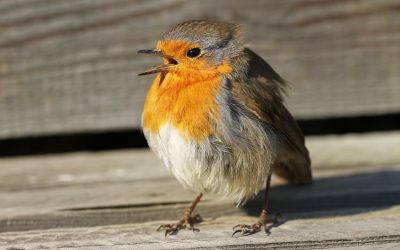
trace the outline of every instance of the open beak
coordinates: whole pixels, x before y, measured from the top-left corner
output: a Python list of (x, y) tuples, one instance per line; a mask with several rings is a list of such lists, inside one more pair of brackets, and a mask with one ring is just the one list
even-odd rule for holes
[(154, 67), (139, 74), (137, 75), (139, 76), (157, 73), (166, 71), (167, 70), (171, 67), (172, 67), (178, 64), (176, 60), (173, 57), (163, 54), (162, 51), (158, 50), (140, 50), (136, 52), (140, 54), (145, 54), (156, 55), (164, 58), (167, 59), (168, 63), (155, 66)]

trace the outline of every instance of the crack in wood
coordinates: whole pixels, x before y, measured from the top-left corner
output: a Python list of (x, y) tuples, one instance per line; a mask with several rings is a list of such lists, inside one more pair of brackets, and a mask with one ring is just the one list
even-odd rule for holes
[[(384, 236), (378, 236), (368, 237), (349, 239), (334, 239), (330, 240), (308, 241), (298, 241), (286, 242), (270, 243), (252, 244), (236, 245), (232, 245), (218, 246), (218, 249), (263, 249), (266, 247), (269, 249), (314, 249), (318, 248), (339, 247), (337, 246), (346, 247), (352, 246), (371, 245), (375, 244), (400, 243), (400, 235), (386, 235)], [(193, 249), (215, 249), (215, 247), (208, 248), (201, 247), (199, 248), (190, 248)]]
[(120, 209), (139, 208), (143, 208), (159, 206), (168, 206), (177, 205), (190, 204), (190, 202), (186, 201), (175, 201), (171, 202), (158, 202), (152, 203), (132, 204), (124, 204), (116, 205), (102, 206), (84, 207), (80, 207), (61, 209), (57, 211), (86, 211), (107, 210), (116, 210)]

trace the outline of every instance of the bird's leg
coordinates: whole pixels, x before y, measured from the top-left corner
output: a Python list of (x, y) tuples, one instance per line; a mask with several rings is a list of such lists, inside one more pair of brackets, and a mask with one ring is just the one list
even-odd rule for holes
[[(267, 233), (266, 225), (267, 223), (267, 213), (268, 201), (269, 191), (271, 179), (271, 172), (268, 176), (266, 184), (265, 196), (264, 197), (263, 208), (260, 215), (260, 219), (255, 223), (251, 225), (241, 224), (234, 226), (233, 229), (234, 231), (232, 235), (233, 236), (238, 233), (240, 233), (240, 236), (246, 235), (250, 235), (258, 232), (262, 229)], [(273, 222), (275, 223), (276, 218)]]
[(168, 224), (162, 225), (156, 230), (158, 231), (165, 230), (165, 236), (177, 234), (179, 230), (188, 228), (189, 229), (194, 231), (195, 232), (200, 231), (199, 229), (194, 227), (194, 224), (201, 222), (202, 220), (201, 216), (198, 213), (194, 216), (191, 215), (193, 211), (194, 210), (201, 199), (203, 194), (201, 192), (192, 203), (190, 207), (186, 210), (182, 219), (176, 223), (174, 224)]

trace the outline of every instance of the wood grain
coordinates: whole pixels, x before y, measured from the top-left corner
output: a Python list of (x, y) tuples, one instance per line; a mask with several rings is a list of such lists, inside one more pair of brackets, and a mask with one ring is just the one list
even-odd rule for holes
[[(155, 156), (147, 150), (132, 150), (92, 153), (88, 152), (43, 156), (32, 156), (0, 159), (0, 249), (197, 249), (258, 249), (262, 248), (283, 249), (340, 249), (346, 247), (366, 249), (397, 249), (400, 244), (400, 183), (400, 154), (392, 149), (398, 149), (400, 132), (365, 135), (324, 136), (309, 138), (312, 160), (316, 162), (314, 169), (315, 184), (308, 186), (290, 186), (273, 177), (269, 209), (271, 218), (277, 212), (282, 214), (277, 225), (270, 228), (271, 232), (269, 236), (262, 233), (240, 238), (231, 237), (233, 225), (240, 223), (252, 223), (256, 220), (262, 206), (262, 192), (243, 207), (237, 208), (228, 200), (222, 200), (217, 196), (206, 195), (195, 212), (203, 215), (204, 221), (198, 225), (201, 231), (196, 233), (186, 230), (165, 239), (163, 233), (155, 230), (160, 224), (173, 222), (180, 218), (195, 194), (183, 189), (166, 170)], [(377, 158), (368, 165), (359, 159), (370, 159)], [(345, 151), (351, 151), (357, 157), (350, 157)], [(329, 156), (336, 159), (330, 161)]]
[(302, 1), (281, 0), (267, 1), (252, 0), (248, 1), (185, 1), (175, 0), (163, 1), (103, 0), (95, 1), (61, 0), (57, 1), (41, 0), (20, 0), (16, 1), (1, 1), (0, 9), (0, 138), (8, 138), (35, 135), (109, 130), (138, 127), (145, 94), (151, 82), (151, 77), (136, 77), (137, 73), (151, 65), (157, 63), (156, 59), (136, 56), (137, 49), (152, 48), (160, 35), (172, 25), (184, 20), (201, 18), (218, 19), (239, 22), (247, 28), (247, 41), (250, 47), (267, 59), (276, 70), (293, 85), (287, 105), (298, 118), (310, 119), (319, 117), (348, 116), (367, 114), (381, 114), (400, 111), (400, 9), (398, 0)]
[[(38, 230), (22, 232), (9, 232), (0, 234), (0, 247), (7, 247), (7, 249), (86, 249), (90, 250), (107, 249), (219, 249), (329, 249), (342, 249), (346, 247), (352, 247), (356, 249), (398, 249), (400, 242), (400, 235), (396, 234), (399, 229), (399, 208), (378, 212), (368, 212), (355, 216), (345, 216), (322, 219), (314, 219), (286, 221), (278, 227), (272, 228), (270, 235), (259, 233), (251, 236), (239, 238), (231, 237), (231, 225), (237, 221), (252, 222), (249, 218), (238, 216), (227, 216), (220, 220), (208, 221), (203, 224), (200, 232), (194, 233), (188, 230), (182, 231), (178, 235), (165, 238), (161, 232), (155, 232), (154, 228), (164, 221), (158, 221), (150, 223), (95, 227), (87, 228), (69, 228), (46, 230)], [(388, 221), (393, 222), (388, 225)]]
[[(167, 171), (153, 153), (147, 150), (126, 150), (95, 153), (80, 153), (46, 156), (35, 156), (0, 159), (0, 232), (51, 228), (58, 227), (83, 227), (130, 223), (141, 223), (157, 220), (172, 220), (178, 218), (196, 194), (184, 189)], [(314, 185), (302, 187), (289, 186), (277, 178), (273, 178), (270, 207), (272, 212), (282, 212), (286, 218), (331, 216), (339, 211), (349, 209), (371, 209), (378, 210), (400, 203), (400, 162), (399, 145), (400, 133), (382, 133), (367, 135), (325, 136), (309, 138), (310, 149), (316, 181)], [(219, 196), (205, 195), (198, 210), (207, 218), (218, 218), (222, 216), (257, 216), (261, 205), (263, 195), (261, 194), (238, 210), (230, 200), (221, 200)], [(345, 152), (352, 152), (355, 156), (351, 157)], [(369, 165), (365, 162), (369, 159), (373, 159)], [(385, 152), (384, 156), (378, 151)], [(335, 160), (330, 160), (329, 155)]]

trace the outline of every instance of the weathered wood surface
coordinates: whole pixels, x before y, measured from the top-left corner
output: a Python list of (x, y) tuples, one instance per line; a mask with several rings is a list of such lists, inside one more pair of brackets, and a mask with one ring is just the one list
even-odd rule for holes
[(242, 23), (247, 29), (247, 39), (249, 46), (264, 57), (293, 85), (288, 102), (290, 108), (297, 117), (306, 118), (376, 114), (400, 111), (400, 6), (399, 0), (300, 1), (286, 0), (263, 1), (253, 0), (247, 1), (213, 0), (195, 1), (171, 0), (167, 1), (95, 0), (17, 0), (19, 1), (0, 1), (0, 138), (82, 131), (94, 131), (138, 127), (144, 98), (152, 77), (136, 77), (137, 73), (156, 63), (156, 59), (135, 55), (138, 49), (151, 48), (162, 33), (172, 25), (184, 20), (200, 18), (221, 19)]
[(177, 235), (166, 238), (159, 232), (154, 232), (160, 223), (168, 221), (161, 221), (139, 224), (132, 224), (113, 226), (105, 226), (89, 228), (77, 228), (42, 230), (23, 232), (10, 232), (0, 234), (0, 246), (9, 247), (9, 249), (91, 249), (207, 249), (328, 249), (333, 248), (342, 249), (346, 247), (357, 247), (357, 249), (398, 249), (400, 245), (400, 237), (398, 233), (400, 228), (400, 210), (398, 206), (394, 209), (384, 209), (377, 212), (372, 212), (359, 210), (356, 215), (348, 215), (355, 211), (350, 211), (337, 217), (323, 218), (301, 218), (284, 221), (279, 227), (274, 227), (269, 236), (261, 233), (246, 237), (238, 238), (232, 238), (231, 226), (239, 222), (244, 223), (254, 222), (254, 218), (239, 216), (228, 216), (215, 220), (209, 220), (203, 223), (200, 232), (183, 231)]
[[(0, 159), (0, 249), (184, 249), (196, 247), (210, 248), (255, 249), (262, 247), (294, 249), (357, 247), (364, 249), (374, 249), (378, 243), (380, 249), (394, 249), (400, 247), (400, 165), (400, 132), (379, 134), (314, 137), (307, 140), (314, 163), (315, 185), (301, 187), (289, 186), (274, 178), (271, 193), (271, 213), (281, 212), (282, 216), (277, 227), (273, 227), (269, 236), (261, 233), (237, 239), (231, 237), (231, 227), (238, 223), (249, 223), (255, 220), (261, 206), (262, 194), (239, 209), (230, 202), (214, 196), (206, 195), (197, 210), (206, 220), (198, 226), (202, 230), (198, 233), (185, 231), (165, 239), (161, 232), (154, 232), (160, 223), (178, 219), (195, 195), (184, 189), (170, 176), (157, 158), (147, 150), (133, 150), (92, 153), (85, 153)], [(329, 158), (329, 152), (336, 157)], [(350, 158), (348, 151), (354, 152)]]

